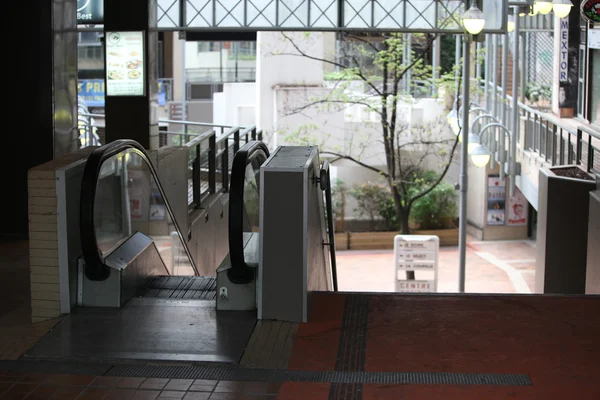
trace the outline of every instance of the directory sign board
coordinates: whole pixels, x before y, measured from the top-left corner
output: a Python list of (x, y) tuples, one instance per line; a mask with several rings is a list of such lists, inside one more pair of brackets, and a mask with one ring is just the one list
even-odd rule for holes
[[(394, 272), (395, 288), (396, 292), (437, 292), (437, 271), (439, 256), (439, 239), (437, 236), (423, 235), (397, 235), (394, 239)], [(428, 271), (431, 278), (431, 272), (433, 272), (433, 279), (425, 280), (410, 280), (404, 279), (406, 275), (406, 271)], [(415, 272), (416, 275), (420, 272)]]
[(105, 58), (106, 62), (106, 96), (144, 96), (145, 92), (144, 35), (144, 31), (130, 31), (128, 32), (106, 32), (106, 54)]

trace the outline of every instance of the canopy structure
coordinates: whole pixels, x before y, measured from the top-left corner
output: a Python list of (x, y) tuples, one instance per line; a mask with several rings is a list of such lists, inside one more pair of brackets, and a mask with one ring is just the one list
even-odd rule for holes
[[(372, 32), (433, 33), (459, 34), (464, 32), (460, 21), (468, 2), (461, 0), (158, 0), (158, 28), (162, 30), (199, 31), (266, 31), (271, 30), (284, 31), (349, 31)], [(477, 0), (486, 18), (484, 33), (506, 33), (508, 0)]]

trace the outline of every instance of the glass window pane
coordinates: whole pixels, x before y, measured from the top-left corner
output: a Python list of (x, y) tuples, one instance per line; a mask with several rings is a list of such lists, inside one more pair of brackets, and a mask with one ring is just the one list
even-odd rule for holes
[(121, 152), (104, 162), (97, 184), (95, 197), (94, 224), (98, 248), (103, 258), (109, 255), (133, 234), (139, 232), (151, 238), (167, 270), (174, 275), (194, 275), (194, 271), (171, 214), (148, 165), (139, 153), (132, 149)]

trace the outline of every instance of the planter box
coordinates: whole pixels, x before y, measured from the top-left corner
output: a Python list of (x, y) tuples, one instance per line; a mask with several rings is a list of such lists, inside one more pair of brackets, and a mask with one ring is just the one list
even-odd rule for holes
[[(585, 294), (589, 207), (590, 192), (595, 189), (596, 183), (592, 176), (577, 166), (560, 166), (562, 167), (541, 168), (539, 178), (539, 190), (536, 271), (536, 293)], [(565, 177), (560, 174), (569, 168), (578, 173), (575, 177)], [(590, 180), (578, 178), (588, 176)]]
[(440, 246), (458, 246), (459, 242), (459, 228), (451, 228), (453, 229), (431, 230), (421, 230), (413, 231), (413, 235), (434, 235), (439, 237), (440, 241)]
[[(387, 232), (355, 232), (337, 233), (335, 237), (336, 250), (393, 250), (394, 238), (399, 233), (395, 231), (389, 231)], [(414, 231), (410, 234), (417, 235), (434, 235), (440, 237), (440, 246), (454, 246), (458, 245), (458, 229), (454, 229), (432, 230)]]

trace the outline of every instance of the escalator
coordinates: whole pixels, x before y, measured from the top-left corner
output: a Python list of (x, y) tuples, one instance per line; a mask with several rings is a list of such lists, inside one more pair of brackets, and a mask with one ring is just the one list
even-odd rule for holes
[[(135, 141), (121, 140), (99, 148), (90, 155), (85, 168), (81, 199), (81, 237), (85, 268), (85, 283), (92, 287), (104, 285), (112, 273), (121, 274), (121, 304), (133, 296), (179, 299), (216, 300), (216, 276), (199, 276), (194, 258), (186, 240), (187, 236), (178, 224), (173, 210), (166, 198), (166, 194), (146, 151)], [(257, 266), (258, 198), (258, 170), (270, 153), (262, 142), (250, 142), (240, 149), (234, 158), (232, 167), (229, 210), (229, 263), (220, 269), (225, 271), (229, 282), (233, 284), (247, 285), (255, 279)], [(129, 246), (128, 252), (144, 259), (145, 268), (136, 268), (135, 277), (152, 277), (150, 281), (140, 292), (138, 284), (120, 269), (123, 263), (115, 260), (116, 256), (123, 257), (118, 250)], [(93, 299), (87, 301), (85, 290), (83, 305), (94, 305), (98, 303), (97, 291), (90, 292)]]
[[(228, 228), (229, 254), (213, 276), (199, 276), (196, 261), (188, 244), (187, 229), (179, 225), (161, 182), (147, 152), (136, 141), (120, 140), (98, 148), (88, 157), (82, 182), (80, 209), (80, 237), (83, 256), (80, 266), (77, 308), (24, 356), (37, 359), (132, 359), (166, 361), (196, 361), (238, 362), (256, 324), (256, 281), (258, 262), (258, 245), (259, 169), (270, 153), (262, 142), (251, 142), (242, 147), (234, 157), (231, 178)], [(225, 304), (217, 311), (217, 287), (225, 290), (225, 294), (218, 297)]]

